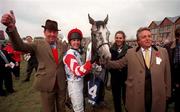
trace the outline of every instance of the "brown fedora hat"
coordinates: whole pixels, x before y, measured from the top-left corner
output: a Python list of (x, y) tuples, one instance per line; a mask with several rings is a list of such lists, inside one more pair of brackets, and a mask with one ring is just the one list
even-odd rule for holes
[(45, 29), (47, 29), (57, 31), (61, 31), (58, 29), (58, 25), (57, 22), (49, 19), (47, 19), (45, 23), (45, 27), (44, 25), (41, 26)]

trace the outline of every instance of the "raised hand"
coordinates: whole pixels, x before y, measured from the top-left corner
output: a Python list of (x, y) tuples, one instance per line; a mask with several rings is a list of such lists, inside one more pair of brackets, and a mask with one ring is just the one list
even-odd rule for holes
[(2, 16), (1, 21), (1, 23), (8, 27), (14, 27), (15, 26), (15, 22), (16, 22), (14, 14), (12, 10), (8, 13), (6, 13)]

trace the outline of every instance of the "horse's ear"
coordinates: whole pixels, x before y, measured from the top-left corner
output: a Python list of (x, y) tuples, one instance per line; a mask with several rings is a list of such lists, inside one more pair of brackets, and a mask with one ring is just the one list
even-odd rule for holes
[(92, 19), (88, 13), (88, 15), (89, 23), (93, 25), (95, 22), (93, 18)]
[(104, 21), (105, 24), (107, 24), (108, 20), (108, 14)]

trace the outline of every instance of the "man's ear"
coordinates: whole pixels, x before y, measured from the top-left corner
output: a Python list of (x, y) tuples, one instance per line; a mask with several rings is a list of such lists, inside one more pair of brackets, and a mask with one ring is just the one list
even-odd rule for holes
[(46, 30), (45, 28), (43, 32), (44, 34), (45, 35)]

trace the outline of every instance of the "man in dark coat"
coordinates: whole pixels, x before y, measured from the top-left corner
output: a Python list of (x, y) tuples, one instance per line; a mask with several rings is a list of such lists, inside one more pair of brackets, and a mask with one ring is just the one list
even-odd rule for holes
[[(12, 74), (11, 76), (12, 68), (15, 66), (12, 64), (15, 64), (11, 61), (13, 61), (10, 56), (6, 51), (1, 49), (2, 47), (1, 42), (0, 45), (0, 96), (5, 96), (7, 91), (8, 93), (12, 93), (14, 92), (12, 78)], [(6, 91), (3, 89), (3, 83), (4, 83), (6, 90)]]
[(173, 55), (174, 53), (173, 60), (174, 60), (173, 63), (174, 63), (173, 66), (174, 76), (175, 90), (175, 112), (179, 112), (180, 110), (180, 27), (178, 27), (175, 32), (176, 40), (176, 46), (173, 51), (174, 51)]
[(176, 90), (171, 92), (175, 93), (173, 94), (173, 98), (171, 99), (174, 99), (175, 103), (175, 112), (180, 112), (180, 27), (177, 27), (175, 31), (175, 43), (171, 44), (170, 42), (170, 45), (166, 44), (165, 47), (168, 50), (171, 67), (172, 79), (172, 84), (173, 90)]

